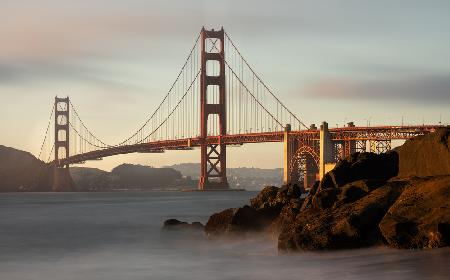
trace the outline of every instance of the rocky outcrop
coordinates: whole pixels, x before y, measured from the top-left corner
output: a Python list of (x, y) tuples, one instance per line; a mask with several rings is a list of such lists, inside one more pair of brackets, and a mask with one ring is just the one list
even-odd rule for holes
[(282, 251), (319, 250), (356, 248), (383, 244), (397, 248), (430, 248), (450, 246), (450, 172), (449, 163), (450, 129), (447, 128), (428, 135), (409, 140), (403, 146), (385, 154), (356, 153), (340, 161), (321, 181), (316, 183), (305, 198), (301, 198), (301, 190), (292, 186), (286, 186), (282, 188), (267, 187), (251, 201), (250, 206), (234, 209), (228, 209), (211, 217), (205, 228), (206, 233), (217, 235), (225, 233), (268, 230), (278, 237), (278, 248)]
[(393, 181), (378, 187), (370, 181), (358, 181), (344, 186), (338, 189), (327, 189), (317, 192), (314, 199), (322, 203), (315, 203), (298, 214), (294, 221), (282, 227), (278, 240), (279, 249), (288, 251), (305, 250), (332, 249), (355, 248), (374, 245), (381, 242), (381, 234), (378, 228), (378, 224), (383, 218), (385, 214), (401, 193), (405, 182)]
[(408, 181), (408, 185), (399, 197), (386, 213), (379, 225), (381, 232), (388, 245), (398, 248), (414, 249), (419, 248), (433, 248), (437, 247), (450, 246), (450, 175), (440, 176), (422, 178), (414, 178)]
[(397, 175), (398, 173), (399, 158), (397, 152), (390, 152), (383, 154), (379, 154), (364, 152), (366, 153), (355, 153), (340, 161), (336, 164), (335, 168), (326, 174), (320, 183), (319, 189), (339, 188), (348, 183), (364, 179), (369, 180), (385, 181)]
[(399, 248), (428, 248), (449, 246), (450, 210), (449, 206), (450, 196), (450, 169), (447, 165), (450, 159), (449, 148), (449, 129), (447, 129), (406, 141), (404, 145), (394, 151), (384, 154), (356, 153), (339, 162), (333, 170), (326, 174), (322, 181), (316, 184), (304, 202), (297, 216), (291, 222), (282, 224), (278, 241), (279, 250), (287, 251), (329, 249), (355, 248), (381, 244)]
[(251, 200), (250, 204), (239, 208), (231, 208), (212, 215), (209, 219), (205, 227), (205, 231), (208, 236), (228, 235), (238, 233), (261, 231), (269, 228), (279, 216), (285, 205), (289, 204), (292, 201), (300, 200), (301, 190), (297, 185), (287, 185), (280, 188), (269, 186), (265, 187), (256, 197)]
[(407, 141), (401, 146), (395, 149), (399, 156), (399, 168), (398, 177), (407, 177), (416, 176), (420, 177), (427, 176), (433, 176), (450, 174), (450, 128), (445, 129), (440, 129), (433, 133), (416, 137)]

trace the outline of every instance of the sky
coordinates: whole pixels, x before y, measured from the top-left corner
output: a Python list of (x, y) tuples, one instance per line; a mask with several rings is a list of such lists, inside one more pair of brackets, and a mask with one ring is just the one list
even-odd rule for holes
[[(328, 121), (331, 127), (340, 126), (351, 120), (358, 125), (382, 125), (438, 123), (450, 124), (450, 1), (394, 0), (265, 1), (211, 1), (92, 0), (88, 1), (48, 0), (31, 1), (15, 0), (0, 0), (0, 144), (38, 153), (44, 135), (54, 96), (69, 96), (89, 128), (108, 143), (113, 143), (125, 138), (138, 128), (154, 110), (170, 87), (203, 25), (208, 29), (224, 27), (246, 59), (281, 100), (306, 124)], [(248, 166), (271, 168), (282, 166), (282, 144), (250, 144), (243, 147), (228, 149), (228, 167)], [(159, 166), (188, 162), (199, 162), (200, 150), (188, 151), (173, 151), (162, 154), (136, 154), (117, 156), (85, 164), (107, 170), (123, 162)]]

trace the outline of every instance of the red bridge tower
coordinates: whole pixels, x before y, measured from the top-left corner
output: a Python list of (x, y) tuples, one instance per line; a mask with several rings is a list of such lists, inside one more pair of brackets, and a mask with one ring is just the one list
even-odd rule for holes
[[(225, 76), (224, 30), (214, 31), (214, 29), (209, 31), (202, 28), (201, 35), (201, 56), (200, 97), (200, 124), (200, 135), (202, 140), (201, 149), (201, 168), (199, 186), (199, 190), (218, 189), (229, 189), (226, 174), (226, 146), (219, 141), (219, 144), (209, 144), (206, 142), (208, 131), (208, 120), (210, 115), (218, 115), (219, 123), (219, 139), (226, 134), (226, 99)], [(215, 43), (212, 50), (206, 50), (206, 41), (213, 38), (213, 42), (220, 41), (220, 46), (217, 50)], [(213, 75), (209, 75), (211, 69), (206, 68), (212, 64), (207, 62), (219, 63), (219, 73), (213, 73)], [(213, 94), (218, 91), (219, 95), (218, 102), (211, 103), (218, 98), (213, 98)], [(213, 90), (215, 86), (219, 90)]]
[(69, 158), (69, 97), (62, 98), (55, 97), (55, 102), (54, 106), (55, 114), (55, 118), (54, 157), (55, 161), (53, 181), (53, 185), (52, 187), (53, 191), (72, 191), (74, 188), (74, 183), (70, 175), (69, 169), (69, 165), (61, 165), (59, 161), (60, 157), (60, 153), (63, 149), (64, 154), (64, 158)]

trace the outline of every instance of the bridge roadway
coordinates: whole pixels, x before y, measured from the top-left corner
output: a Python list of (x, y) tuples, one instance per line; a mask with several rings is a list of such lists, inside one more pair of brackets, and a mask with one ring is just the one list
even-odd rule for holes
[[(71, 164), (82, 163), (86, 161), (99, 159), (115, 155), (133, 153), (137, 152), (144, 153), (159, 153), (168, 150), (187, 150), (201, 146), (203, 139), (199, 137), (193, 138), (170, 140), (158, 141), (129, 145), (115, 146), (70, 156), (53, 162), (55, 164), (60, 167)], [(329, 129), (332, 141), (373, 141), (404, 140), (409, 139), (415, 136), (426, 134), (442, 126), (432, 125), (424, 125), (420, 126), (396, 126), (362, 127), (349, 127), (333, 128)], [(249, 143), (281, 142), (285, 141), (285, 131), (261, 133), (251, 133), (217, 136), (209, 136), (205, 139), (208, 144), (215, 144), (238, 145)], [(309, 129), (311, 130), (289, 131), (289, 136), (299, 140), (316, 141), (320, 140), (320, 129)]]

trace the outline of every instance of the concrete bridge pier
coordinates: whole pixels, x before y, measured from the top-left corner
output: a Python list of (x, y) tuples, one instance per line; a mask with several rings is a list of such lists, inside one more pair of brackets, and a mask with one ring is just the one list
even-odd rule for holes
[(291, 126), (287, 123), (284, 133), (284, 169), (283, 184), (302, 184), (305, 189), (309, 189), (315, 182), (317, 180), (318, 168), (316, 160), (311, 152), (314, 148), (308, 146), (301, 142), (291, 134)]
[[(356, 152), (357, 150), (357, 141), (353, 140), (346, 140), (348, 141), (344, 141), (344, 157), (346, 157)], [(347, 127), (351, 128), (355, 126), (353, 122), (349, 122), (348, 124), (347, 122)]]
[(71, 177), (70, 172), (68, 167), (61, 167), (55, 166), (53, 169), (53, 174), (52, 191), (59, 192), (63, 192), (74, 191), (75, 189), (75, 184), (72, 178)]
[(321, 125), (320, 128), (320, 149), (319, 172), (319, 178), (320, 180), (324, 177), (325, 173), (332, 169), (334, 167), (333, 152), (333, 144), (331, 140), (331, 135), (329, 131), (328, 124), (328, 123), (324, 121)]
[(287, 124), (285, 128), (284, 135), (284, 169), (283, 182), (284, 184), (295, 183), (299, 182), (299, 175), (297, 171), (293, 166), (296, 160), (294, 156), (298, 148), (298, 141), (292, 138), (290, 134), (291, 130), (291, 125)]

